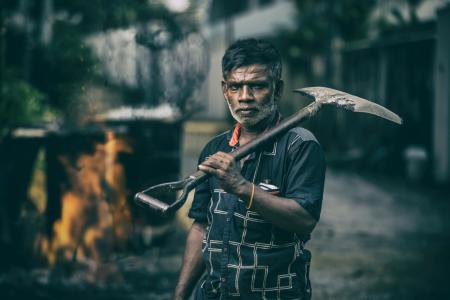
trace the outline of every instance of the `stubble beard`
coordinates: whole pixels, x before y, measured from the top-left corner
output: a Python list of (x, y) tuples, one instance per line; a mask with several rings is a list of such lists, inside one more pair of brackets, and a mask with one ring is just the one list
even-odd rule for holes
[(258, 114), (251, 118), (243, 118), (239, 116), (236, 112), (232, 110), (230, 103), (227, 101), (230, 113), (231, 113), (232, 117), (244, 127), (249, 128), (254, 128), (258, 125), (260, 125), (263, 121), (268, 120), (276, 109), (277, 107), (275, 102), (273, 99), (269, 103), (259, 106), (259, 109)]

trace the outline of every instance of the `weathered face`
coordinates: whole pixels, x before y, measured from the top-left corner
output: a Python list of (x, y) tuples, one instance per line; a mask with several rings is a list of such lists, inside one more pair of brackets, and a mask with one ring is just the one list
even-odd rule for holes
[(244, 128), (255, 129), (264, 125), (271, 119), (276, 110), (276, 105), (281, 95), (282, 82), (276, 82), (270, 77), (270, 72), (265, 65), (258, 64), (248, 66), (240, 67), (229, 72), (227, 77), (222, 83), (222, 88), (224, 96), (229, 106), (230, 111), (234, 119), (240, 123)]

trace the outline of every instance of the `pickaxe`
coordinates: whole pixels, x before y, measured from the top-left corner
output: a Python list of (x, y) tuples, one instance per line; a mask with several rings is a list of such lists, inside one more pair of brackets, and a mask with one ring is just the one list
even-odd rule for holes
[[(236, 161), (238, 161), (265, 145), (297, 125), (303, 121), (313, 117), (320, 109), (324, 105), (331, 105), (346, 109), (355, 112), (359, 112), (368, 113), (389, 120), (398, 124), (402, 124), (402, 119), (396, 114), (382, 106), (368, 100), (337, 90), (325, 87), (306, 87), (308, 88), (297, 89), (293, 91), (314, 99), (312, 103), (300, 110), (271, 129), (250, 142), (238, 148), (237, 150), (230, 153)], [(183, 180), (156, 185), (138, 193), (135, 196), (135, 200), (138, 204), (146, 206), (163, 214), (167, 214), (178, 210), (185, 202), (190, 191), (207, 179), (209, 175), (201, 171), (197, 171)], [(176, 199), (177, 193), (181, 191), (181, 195)], [(173, 203), (168, 203), (176, 198)]]

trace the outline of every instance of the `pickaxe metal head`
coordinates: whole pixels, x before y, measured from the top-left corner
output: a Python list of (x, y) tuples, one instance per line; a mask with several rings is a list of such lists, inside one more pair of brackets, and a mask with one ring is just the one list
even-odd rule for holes
[(337, 90), (325, 87), (305, 87), (307, 88), (297, 89), (293, 91), (312, 98), (317, 102), (327, 105), (331, 104), (332, 105), (356, 112), (368, 113), (389, 120), (398, 124), (402, 124), (402, 119), (396, 114), (382, 106), (373, 102), (347, 93)]

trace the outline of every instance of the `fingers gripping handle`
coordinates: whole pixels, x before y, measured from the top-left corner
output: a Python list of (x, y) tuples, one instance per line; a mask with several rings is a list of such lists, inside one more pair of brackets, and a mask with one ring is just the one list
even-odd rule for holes
[(167, 211), (169, 209), (170, 205), (150, 196), (147, 195), (141, 192), (142, 193), (137, 193), (135, 196), (135, 201), (138, 203), (143, 204), (148, 206), (154, 210), (160, 211), (163, 213)]

